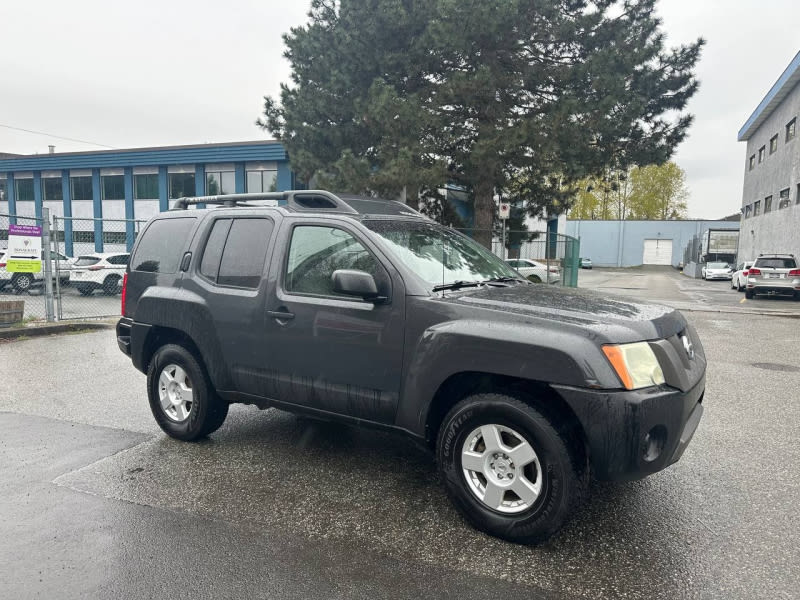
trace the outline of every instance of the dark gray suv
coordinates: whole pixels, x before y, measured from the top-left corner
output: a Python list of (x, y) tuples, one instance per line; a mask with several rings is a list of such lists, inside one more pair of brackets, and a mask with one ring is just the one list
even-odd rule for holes
[[(475, 527), (508, 540), (529, 543), (545, 540), (561, 527), (583, 496), (590, 473), (601, 479), (625, 480), (644, 477), (678, 461), (702, 418), (706, 362), (700, 340), (681, 314), (669, 308), (578, 290), (533, 285), (473, 240), (433, 222), (400, 203), (336, 195), (321, 190), (178, 200), (176, 209), (152, 218), (137, 240), (123, 284), (122, 316), (116, 331), (119, 347), (146, 376), (149, 401), (154, 418), (169, 436), (188, 441), (210, 434), (222, 425), (231, 403), (246, 403), (396, 431), (423, 441), (434, 450), (444, 484), (455, 505)], [(186, 210), (200, 202), (218, 207)]]

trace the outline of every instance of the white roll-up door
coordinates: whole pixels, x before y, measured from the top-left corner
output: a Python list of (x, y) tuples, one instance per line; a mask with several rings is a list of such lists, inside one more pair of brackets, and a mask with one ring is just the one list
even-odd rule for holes
[(671, 265), (672, 261), (672, 239), (644, 239), (643, 265)]

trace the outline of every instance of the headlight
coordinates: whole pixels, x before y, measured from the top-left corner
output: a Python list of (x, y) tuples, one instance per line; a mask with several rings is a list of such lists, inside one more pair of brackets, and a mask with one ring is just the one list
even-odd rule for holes
[(603, 351), (626, 389), (632, 390), (665, 383), (663, 372), (653, 351), (647, 341), (629, 344), (619, 345), (609, 345), (603, 346)]

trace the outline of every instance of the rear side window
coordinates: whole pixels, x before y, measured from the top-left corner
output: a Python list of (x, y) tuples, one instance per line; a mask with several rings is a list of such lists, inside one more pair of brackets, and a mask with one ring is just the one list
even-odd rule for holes
[(267, 250), (273, 229), (273, 221), (257, 218), (242, 218), (238, 219), (222, 219), (215, 222), (206, 244), (200, 266), (200, 274), (220, 285), (254, 289), (259, 286), (264, 269)]
[(231, 219), (221, 219), (215, 221), (203, 252), (200, 268), (201, 275), (215, 282), (216, 282), (219, 270), (219, 266), (222, 254), (230, 227)]
[(755, 266), (765, 268), (790, 269), (796, 268), (796, 261), (792, 258), (759, 258), (756, 262)]
[(111, 256), (107, 260), (108, 263), (115, 265), (128, 265), (129, 255), (124, 254), (124, 255)]
[(87, 267), (98, 263), (100, 260), (99, 258), (90, 256), (81, 256), (75, 261), (74, 266), (79, 267)]
[(195, 217), (161, 219), (153, 221), (145, 231), (132, 260), (132, 270), (159, 273), (176, 273), (182, 252), (185, 247), (188, 236), (195, 223)]

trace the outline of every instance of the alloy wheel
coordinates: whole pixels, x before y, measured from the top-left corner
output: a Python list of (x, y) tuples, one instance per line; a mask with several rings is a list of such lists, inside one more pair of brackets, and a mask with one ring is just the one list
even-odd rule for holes
[(534, 449), (522, 434), (504, 425), (488, 424), (475, 429), (467, 436), (462, 448), (461, 459), (462, 469), (468, 488), (474, 496), (490, 509), (507, 514), (520, 513), (531, 508), (542, 493), (543, 476), (540, 461)]
[(159, 400), (164, 414), (174, 422), (183, 422), (189, 417), (194, 403), (194, 393), (190, 379), (184, 370), (179, 366), (172, 363), (163, 368), (159, 377), (158, 386)]

